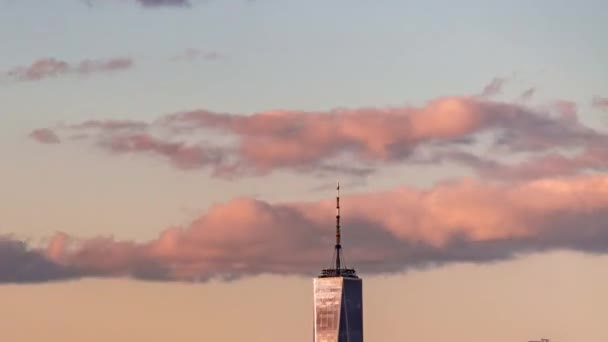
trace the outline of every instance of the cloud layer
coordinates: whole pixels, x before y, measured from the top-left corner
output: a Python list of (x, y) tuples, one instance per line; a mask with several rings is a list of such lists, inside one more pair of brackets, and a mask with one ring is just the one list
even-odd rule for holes
[[(594, 172), (608, 170), (608, 134), (586, 126), (578, 117), (576, 103), (564, 101), (537, 107), (488, 99), (501, 90), (503, 81), (498, 78), (485, 88), (484, 96), (439, 97), (421, 106), (342, 109), (315, 112), (275, 110), (245, 115), (197, 110), (166, 115), (151, 122), (127, 120), (94, 120), (35, 130), (30, 137), (42, 143), (89, 143), (114, 155), (129, 154), (156, 156), (180, 169), (209, 169), (214, 176), (227, 177), (268, 174), (278, 170), (298, 172), (337, 172), (364, 176), (382, 166), (400, 163), (424, 163), (434, 166), (444, 163), (467, 165), (481, 177), (441, 183), (426, 191), (405, 187), (391, 191), (350, 196), (344, 199), (344, 227), (348, 260), (360, 270), (371, 273), (394, 272), (452, 262), (488, 262), (507, 259), (523, 253), (556, 249), (565, 249), (604, 254), (608, 249), (608, 177)], [(331, 262), (333, 201), (305, 203), (270, 203), (249, 198), (240, 198), (211, 208), (206, 214), (185, 225), (162, 230), (157, 238), (146, 242), (120, 241), (110, 237), (82, 239), (58, 233), (44, 249), (5, 237), (2, 253), (15, 262), (1, 268), (0, 282), (29, 282), (86, 277), (124, 277), (163, 281), (202, 281), (213, 278), (231, 279), (261, 274), (311, 274)], [(48, 265), (49, 273), (28, 274), (39, 265)], [(517, 100), (530, 99), (535, 91), (532, 87)]]
[[(308, 172), (321, 170), (364, 175), (381, 166), (405, 162), (454, 162), (463, 163), (488, 176), (500, 174), (486, 169), (504, 165), (500, 160), (507, 156), (529, 155), (536, 160), (544, 160), (542, 154), (567, 158), (565, 152), (594, 150), (594, 155), (603, 157), (608, 135), (586, 126), (578, 119), (576, 104), (564, 101), (545, 107), (534, 108), (515, 103), (494, 101), (476, 97), (440, 97), (420, 107), (338, 109), (320, 112), (290, 111), (269, 111), (244, 115), (199, 110), (167, 115), (153, 122), (139, 122), (124, 120), (92, 121), (56, 128), (57, 133), (85, 135), (88, 141), (105, 150), (117, 154), (139, 154), (159, 157), (182, 169), (208, 168), (214, 176), (231, 177), (250, 175), (265, 175), (277, 170)], [(471, 152), (474, 148), (486, 150), (485, 156)], [(586, 162), (570, 163), (581, 167), (575, 171), (583, 171)], [(486, 155), (498, 156), (493, 159)]]
[[(523, 253), (556, 249), (566, 249), (594, 253), (608, 252), (608, 177), (603, 175), (586, 175), (566, 178), (555, 178), (510, 184), (482, 182), (468, 179), (438, 185), (433, 189), (425, 191), (409, 188), (399, 188), (392, 191), (348, 196), (343, 199), (345, 248), (348, 263), (367, 273), (378, 273), (402, 271), (412, 267), (425, 267), (452, 262), (487, 262), (503, 260)], [(108, 236), (82, 240), (60, 234), (54, 237), (46, 248), (35, 249), (8, 237), (0, 239), (0, 282), (36, 282), (92, 276), (99, 277), (130, 277), (147, 280), (203, 281), (212, 278), (230, 279), (267, 273), (309, 275), (329, 264), (332, 252), (333, 200), (307, 203), (272, 203), (246, 198), (240, 198), (211, 208), (206, 214), (184, 226), (167, 228), (158, 238), (147, 242), (118, 241)]]

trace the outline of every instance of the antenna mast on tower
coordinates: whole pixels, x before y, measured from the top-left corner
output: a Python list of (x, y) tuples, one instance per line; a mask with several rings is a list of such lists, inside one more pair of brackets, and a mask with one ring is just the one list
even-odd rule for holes
[(336, 208), (336, 242), (335, 249), (336, 257), (335, 268), (338, 272), (341, 268), (341, 242), (340, 219), (340, 185), (338, 180), (337, 185)]
[(332, 263), (331, 268), (323, 269), (321, 277), (334, 277), (339, 276), (346, 277), (357, 278), (356, 273), (354, 269), (347, 268), (344, 264), (344, 258), (342, 253), (341, 236), (341, 227), (340, 198), (340, 185), (338, 181), (337, 184), (336, 207), (336, 233), (335, 238), (336, 238), (334, 250), (334, 259), (332, 259)]

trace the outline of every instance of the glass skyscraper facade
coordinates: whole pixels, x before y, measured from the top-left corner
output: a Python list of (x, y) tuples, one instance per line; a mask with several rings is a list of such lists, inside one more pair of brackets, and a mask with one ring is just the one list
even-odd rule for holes
[(363, 323), (362, 280), (356, 276), (345, 276), (338, 275), (334, 276), (322, 276), (314, 279), (314, 342), (363, 342)]

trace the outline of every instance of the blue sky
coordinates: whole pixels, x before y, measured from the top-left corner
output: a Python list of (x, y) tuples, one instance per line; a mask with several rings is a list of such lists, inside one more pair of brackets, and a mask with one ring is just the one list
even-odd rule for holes
[[(3, 43), (0, 68), (4, 70), (47, 56), (70, 60), (130, 55), (138, 66), (124, 75), (98, 77), (94, 80), (51, 80), (52, 85), (10, 85), (1, 87), (8, 110), (21, 111), (20, 116), (28, 114), (26, 97), (36, 95), (37, 103), (50, 103), (74, 94), (73, 107), (63, 109), (67, 118), (90, 115), (110, 117), (125, 114), (148, 117), (184, 109), (203, 108), (246, 113), (273, 108), (316, 109), (338, 107), (398, 105), (405, 103), (418, 103), (441, 94), (474, 93), (492, 77), (517, 75), (513, 91), (533, 86), (539, 87), (539, 96), (588, 102), (590, 94), (604, 92), (608, 72), (602, 62), (608, 58), (608, 49), (603, 37), (606, 26), (602, 15), (608, 8), (603, 1), (588, 1), (575, 7), (566, 1), (504, 2), (463, 1), (454, 6), (437, 0), (422, 4), (409, 1), (348, 2), (344, 1), (211, 1), (188, 8), (145, 9), (119, 1), (97, 1), (92, 8), (78, 1), (62, 0), (42, 3), (37, 1), (3, 2), (0, 17), (0, 39)], [(197, 62), (194, 66), (167, 61), (189, 47), (223, 53), (227, 59), (214, 63)], [(51, 114), (37, 113), (38, 117)]]

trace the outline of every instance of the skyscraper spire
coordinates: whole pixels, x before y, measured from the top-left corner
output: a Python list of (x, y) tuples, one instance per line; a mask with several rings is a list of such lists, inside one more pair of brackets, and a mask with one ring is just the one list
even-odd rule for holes
[(357, 275), (355, 270), (347, 267), (342, 252), (341, 239), (340, 186), (338, 181), (336, 200), (336, 236), (334, 254), (330, 268), (323, 269), (320, 275), (314, 279), (314, 295), (313, 338), (314, 342), (363, 342), (363, 319), (362, 280)]
[(341, 268), (341, 243), (340, 210), (340, 185), (338, 180), (337, 185), (336, 208), (336, 243), (335, 247), (336, 259), (335, 268), (338, 272)]
[(336, 190), (337, 190), (336, 199), (336, 220), (335, 243), (333, 256), (332, 260), (331, 267), (322, 271), (322, 276), (327, 277), (345, 276), (352, 277), (356, 277), (356, 273), (354, 269), (347, 268), (345, 264), (344, 259), (341, 242), (341, 227), (340, 196), (340, 184), (338, 180)]

